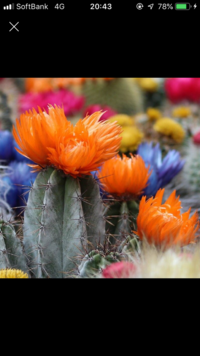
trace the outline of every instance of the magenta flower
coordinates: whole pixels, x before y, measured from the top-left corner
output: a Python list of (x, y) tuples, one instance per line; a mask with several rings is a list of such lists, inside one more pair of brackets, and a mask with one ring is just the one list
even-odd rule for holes
[(94, 104), (87, 107), (84, 112), (83, 117), (85, 117), (87, 115), (92, 115), (94, 112), (102, 110), (102, 111), (106, 111), (102, 116), (100, 120), (100, 121), (104, 121), (117, 114), (117, 112), (113, 110), (113, 109), (108, 106), (102, 106), (98, 104)]
[(74, 114), (82, 109), (84, 104), (84, 97), (75, 95), (74, 93), (68, 90), (62, 89), (63, 90), (55, 91), (51, 91), (39, 93), (27, 93), (20, 96), (19, 103), (19, 109), (21, 113), (22, 113), (31, 109), (34, 108), (38, 111), (38, 106), (42, 108), (43, 109), (47, 110), (47, 106), (50, 105), (48, 104), (60, 106), (64, 108), (65, 115), (74, 115)]
[(200, 102), (200, 78), (167, 78), (165, 82), (165, 86), (166, 94), (168, 98), (171, 102), (176, 103), (184, 100), (188, 100), (194, 102)]

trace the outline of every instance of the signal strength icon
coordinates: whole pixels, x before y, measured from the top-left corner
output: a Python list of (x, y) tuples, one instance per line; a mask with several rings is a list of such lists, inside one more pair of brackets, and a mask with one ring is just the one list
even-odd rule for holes
[(13, 4), (9, 4), (9, 5), (3, 7), (4, 10), (10, 10), (14, 9), (14, 2)]

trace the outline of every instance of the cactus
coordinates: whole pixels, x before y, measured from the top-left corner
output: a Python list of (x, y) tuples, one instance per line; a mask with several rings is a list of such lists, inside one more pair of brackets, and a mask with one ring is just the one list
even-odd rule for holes
[(130, 235), (131, 231), (136, 229), (136, 220), (139, 209), (138, 203), (134, 201), (120, 202), (122, 201), (118, 201), (111, 203), (106, 212), (106, 229), (107, 233), (110, 233), (112, 237), (111, 237), (110, 241), (115, 244), (116, 244), (118, 240), (119, 242), (123, 241)]
[(29, 266), (34, 277), (39, 278), (64, 278), (72, 271), (75, 266), (77, 256), (86, 249), (90, 250), (96, 246), (99, 240), (103, 243), (104, 237), (105, 225), (103, 217), (103, 208), (98, 187), (95, 181), (92, 177), (80, 179), (72, 177), (50, 167), (39, 173), (30, 191), (27, 205), (24, 215), (24, 247), (26, 254), (29, 258)]
[(83, 94), (86, 99), (86, 107), (93, 104), (107, 105), (118, 112), (129, 115), (135, 114), (139, 112), (143, 112), (144, 110), (143, 96), (142, 92), (137, 83), (132, 82), (125, 78), (115, 78), (108, 81), (101, 79), (97, 79), (94, 81), (88, 80), (83, 84), (82, 88)]
[(29, 269), (27, 264), (27, 260), (23, 251), (23, 247), (20, 239), (17, 237), (16, 232), (12, 224), (8, 223), (9, 222), (0, 221), (0, 270), (3, 269), (19, 269), (28, 274), (29, 276)]
[(11, 113), (11, 109), (9, 107), (7, 103), (7, 96), (2, 92), (0, 92), (0, 130), (7, 130), (11, 131), (12, 129)]
[(93, 250), (88, 254), (84, 257), (81, 263), (78, 268), (78, 274), (80, 278), (88, 278), (97, 277), (106, 266), (112, 264), (110, 263), (118, 262), (122, 259), (122, 255), (116, 252), (111, 252), (107, 254), (106, 255), (103, 251), (97, 250)]
[[(121, 243), (119, 246), (111, 244), (109, 244), (106, 246), (100, 246), (95, 250), (92, 251), (85, 255), (80, 264), (78, 268), (78, 278), (92, 278), (100, 276), (103, 269), (110, 264), (122, 261), (126, 261), (129, 259), (129, 255), (135, 255), (140, 256), (141, 252), (141, 243), (136, 235), (130, 233)], [(109, 235), (106, 236), (109, 242)]]

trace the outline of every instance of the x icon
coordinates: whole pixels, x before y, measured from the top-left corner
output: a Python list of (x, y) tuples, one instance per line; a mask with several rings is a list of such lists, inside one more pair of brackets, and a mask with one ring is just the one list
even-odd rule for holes
[(18, 22), (14, 25), (10, 22), (9, 22), (12, 26), (12, 27), (9, 31), (9, 32), (13, 30), (14, 28), (19, 32), (18, 28), (15, 26), (20, 22)]

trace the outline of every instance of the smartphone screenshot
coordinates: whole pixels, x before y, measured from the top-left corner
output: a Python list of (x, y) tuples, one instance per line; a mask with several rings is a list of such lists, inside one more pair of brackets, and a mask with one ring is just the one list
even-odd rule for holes
[(120, 2), (74, 2), (13, 2), (3, 1), (0, 7), (0, 29), (1, 37), (0, 82), (0, 278), (53, 279), (109, 279), (200, 278), (200, 80), (199, 41), (198, 37), (200, 6), (198, 2), (133, 2), (124, 0)]

